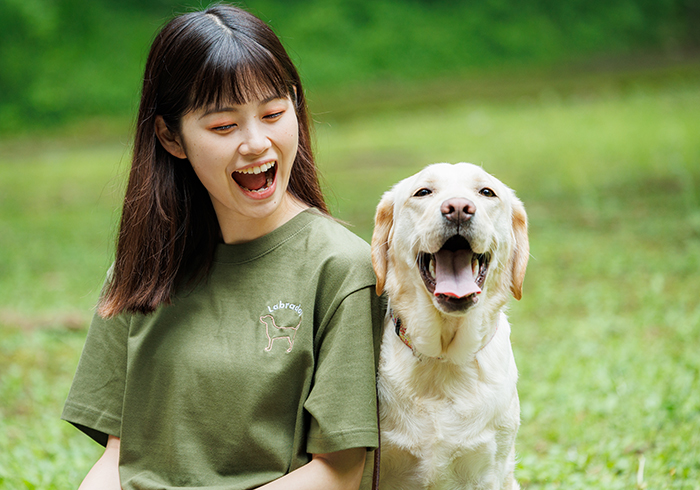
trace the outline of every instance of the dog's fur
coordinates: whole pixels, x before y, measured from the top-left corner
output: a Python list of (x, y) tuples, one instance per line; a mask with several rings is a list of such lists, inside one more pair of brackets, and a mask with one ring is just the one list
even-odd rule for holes
[[(510, 295), (520, 300), (529, 251), (526, 212), (513, 191), (476, 165), (461, 164), (435, 164), (400, 182), (384, 195), (377, 209), (372, 245), (372, 259), (377, 277), (377, 293), (387, 292), (390, 310), (402, 321), (413, 347), (409, 347), (396, 335), (394, 322), (388, 312), (381, 350), (378, 382), (380, 410), (381, 444), (380, 490), (440, 489), (519, 489), (514, 476), (514, 445), (519, 423), (519, 401), (516, 389), (517, 371), (509, 339), (510, 327), (503, 312)], [(478, 277), (482, 272), (477, 265), (476, 275), (481, 291), (460, 299), (431, 293), (421, 276), (419, 258), (423, 253), (434, 254), (455, 234), (464, 237), (475, 254), (487, 254), (491, 257), (485, 279)], [(472, 203), (459, 219), (448, 219), (447, 201), (453, 204)]]

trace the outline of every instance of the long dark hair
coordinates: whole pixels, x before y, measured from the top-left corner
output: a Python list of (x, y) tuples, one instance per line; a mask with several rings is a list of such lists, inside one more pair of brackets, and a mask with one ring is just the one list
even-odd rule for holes
[(147, 60), (135, 135), (132, 164), (123, 207), (113, 270), (98, 305), (98, 313), (104, 317), (111, 317), (123, 311), (150, 313), (163, 304), (169, 304), (173, 293), (185, 277), (192, 279), (204, 277), (210, 269), (216, 245), (221, 241), (220, 228), (208, 193), (197, 177), (188, 161), (179, 160), (165, 150), (156, 136), (155, 125), (156, 116), (162, 116), (169, 130), (178, 133), (182, 116), (190, 111), (226, 102), (240, 104), (269, 97), (290, 97), (295, 104), (299, 130), (299, 144), (287, 190), (300, 201), (329, 214), (321, 191), (311, 146), (309, 118), (299, 75), (281, 43), (269, 26), (248, 12), (228, 5), (216, 5), (204, 11), (185, 14), (171, 20), (155, 38)]

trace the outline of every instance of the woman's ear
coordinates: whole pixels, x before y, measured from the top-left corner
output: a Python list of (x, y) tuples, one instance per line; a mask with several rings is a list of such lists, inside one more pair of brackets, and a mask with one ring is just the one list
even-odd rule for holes
[(156, 135), (163, 147), (172, 155), (180, 159), (186, 159), (187, 157), (180, 136), (176, 133), (171, 131), (167, 126), (162, 116), (158, 114), (155, 121), (155, 129)]

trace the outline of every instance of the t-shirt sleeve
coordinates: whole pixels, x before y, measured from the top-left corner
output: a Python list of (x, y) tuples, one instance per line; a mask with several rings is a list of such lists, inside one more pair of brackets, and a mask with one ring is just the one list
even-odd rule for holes
[(381, 299), (377, 297), (374, 286), (363, 288), (345, 297), (333, 314), (330, 321), (320, 333), (321, 338), (312, 389), (305, 403), (305, 408), (311, 415), (310, 429), (307, 438), (307, 452), (314, 454), (327, 453), (357, 447), (377, 448), (378, 443), (377, 403), (376, 392), (376, 372), (383, 317), (383, 309)]
[(75, 376), (65, 403), (61, 418), (71, 423), (102, 445), (106, 445), (108, 435), (120, 436), (122, 407), (124, 394), (127, 363), (127, 347), (129, 328), (128, 317), (121, 316), (106, 320), (96, 314), (91, 324)]

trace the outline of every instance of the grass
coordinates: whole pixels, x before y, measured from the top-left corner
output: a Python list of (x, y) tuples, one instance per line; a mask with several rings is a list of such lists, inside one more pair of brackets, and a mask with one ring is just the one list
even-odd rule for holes
[(32, 317), (56, 314), (67, 315), (88, 311), (100, 286), (100, 276), (110, 262), (109, 252), (116, 220), (121, 183), (119, 162), (128, 157), (126, 147), (119, 144), (82, 147), (69, 144), (63, 147), (53, 142), (36, 151), (8, 149), (0, 167), (0, 222), (2, 229), (0, 236), (0, 315), (12, 316), (27, 315)]
[[(317, 145), (333, 211), (365, 239), (370, 239), (373, 212), (381, 194), (395, 182), (434, 161), (470, 161), (481, 165), (515, 189), (525, 203), (530, 217), (531, 253), (523, 300), (511, 305), (512, 338), (520, 375), (522, 425), (518, 440), (518, 477), (524, 489), (700, 489), (700, 303), (697, 299), (700, 267), (700, 70), (697, 66), (679, 76), (668, 71), (624, 80), (603, 74), (573, 87), (542, 78), (522, 94), (515, 89), (479, 97), (479, 87), (465, 83), (465, 93), (433, 85), (428, 99), (405, 99), (399, 104), (364, 103), (351, 112), (318, 114)], [(84, 329), (110, 259), (120, 191), (128, 150), (123, 143), (86, 144), (53, 140), (43, 145), (4, 141), (0, 167), (0, 400), (0, 489), (74, 489), (100, 451), (97, 446), (58, 418), (84, 340)]]

